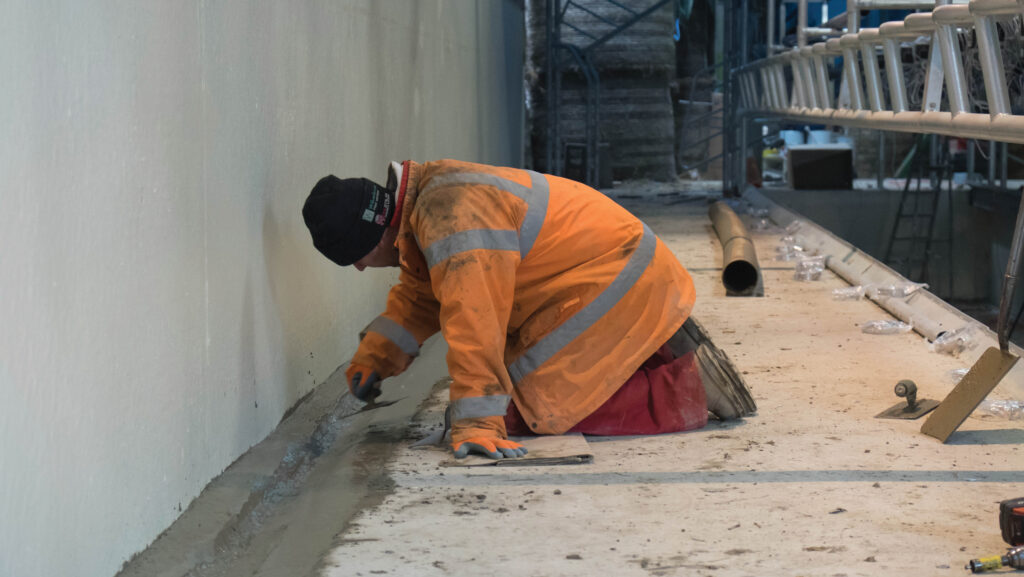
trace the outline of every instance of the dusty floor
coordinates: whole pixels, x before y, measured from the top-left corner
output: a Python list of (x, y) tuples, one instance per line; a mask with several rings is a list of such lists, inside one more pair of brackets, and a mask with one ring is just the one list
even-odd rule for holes
[[(794, 282), (791, 263), (772, 261), (780, 231), (755, 233), (765, 279), (765, 298), (726, 298), (719, 281), (721, 255), (702, 201), (666, 205), (647, 202), (630, 206), (666, 241), (692, 273), (699, 292), (696, 314), (745, 374), (759, 406), (758, 415), (737, 423), (713, 424), (701, 431), (648, 438), (591, 438), (595, 464), (556, 468), (466, 470), (439, 467), (444, 454), (400, 448), (387, 467), (395, 487), (382, 503), (359, 514), (326, 559), (325, 575), (457, 575), (461, 574), (570, 575), (961, 575), (967, 559), (1003, 550), (996, 520), (997, 501), (1024, 494), (1024, 433), (1019, 422), (970, 418), (947, 446), (919, 433), (921, 421), (877, 420), (873, 416), (898, 401), (892, 391), (897, 380), (909, 378), (918, 382), (921, 397), (942, 398), (952, 385), (945, 374), (970, 362), (931, 353), (919, 335), (874, 336), (861, 333), (859, 324), (889, 316), (870, 302), (836, 302), (830, 290), (846, 284), (827, 271), (819, 282)], [(440, 397), (418, 417), (425, 427), (439, 421)]]
[[(398, 406), (361, 417), (291, 492), (265, 508), (246, 506), (245, 487), (272, 473), (288, 442), (281, 437), (253, 450), (263, 461), (243, 458), (210, 487), (235, 488), (234, 509), (206, 493), (152, 548), (140, 556), (124, 575), (322, 575), (332, 577), (363, 575), (961, 575), (968, 559), (1003, 551), (997, 523), (997, 501), (1024, 495), (1024, 422), (971, 417), (946, 446), (919, 433), (921, 421), (878, 420), (873, 416), (898, 401), (892, 387), (901, 378), (917, 381), (920, 397), (941, 399), (952, 387), (948, 371), (969, 366), (980, 349), (958, 359), (929, 352), (926, 342), (914, 333), (891, 336), (863, 335), (859, 324), (890, 317), (870, 301), (834, 302), (830, 290), (847, 285), (827, 270), (818, 282), (793, 281), (793, 263), (773, 261), (780, 230), (753, 232), (763, 267), (764, 298), (727, 298), (719, 281), (721, 254), (702, 201), (669, 196), (623, 202), (647, 221), (690, 270), (699, 292), (695, 313), (746, 376), (759, 407), (758, 415), (734, 423), (713, 423), (701, 431), (654, 437), (590, 438), (595, 464), (512, 469), (443, 467), (444, 451), (409, 449), (410, 440), (439, 426), (446, 390), (428, 390), (443, 374), (444, 343), (429, 348), (408, 373), (386, 385), (385, 397), (412, 395)], [(211, 501), (225, 510), (219, 517), (201, 514)], [(293, 427), (292, 439), (309, 433), (307, 424)], [(196, 518), (207, 521), (206, 533), (195, 530)], [(241, 526), (252, 533), (231, 542)]]

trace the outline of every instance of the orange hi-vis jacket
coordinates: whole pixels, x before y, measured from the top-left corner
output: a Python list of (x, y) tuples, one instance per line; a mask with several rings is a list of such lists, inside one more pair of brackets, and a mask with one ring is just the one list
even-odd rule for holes
[(401, 213), (397, 245), (400, 256), (400, 281), (390, 291), (385, 312), (367, 327), (352, 363), (374, 368), (383, 379), (405, 370), (425, 340), (440, 329), (449, 346), (447, 361), (452, 382), (450, 390), (454, 442), (479, 435), (505, 437), (503, 418), (511, 399), (531, 429), (540, 434), (562, 434), (598, 408), (685, 322), (696, 299), (692, 279), (663, 242), (642, 222), (601, 193), (575, 181), (525, 170), (443, 160), (421, 164), (404, 162), (398, 196)]

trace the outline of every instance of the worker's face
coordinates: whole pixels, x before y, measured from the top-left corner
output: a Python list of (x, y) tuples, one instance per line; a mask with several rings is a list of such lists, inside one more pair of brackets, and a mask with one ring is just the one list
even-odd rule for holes
[(395, 241), (397, 237), (397, 227), (389, 227), (380, 241), (371, 252), (353, 264), (358, 271), (362, 271), (367, 268), (374, 268), (395, 267), (399, 265), (399, 251), (395, 245)]

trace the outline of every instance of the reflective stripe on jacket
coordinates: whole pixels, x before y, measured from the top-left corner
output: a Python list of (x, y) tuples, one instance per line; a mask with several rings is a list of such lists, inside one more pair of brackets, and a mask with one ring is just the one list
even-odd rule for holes
[(560, 435), (598, 408), (679, 328), (692, 309), (695, 294), (691, 278), (663, 243), (644, 224), (601, 193), (574, 181), (528, 171), (445, 160), (420, 165), (407, 163), (409, 174), (398, 241), (402, 270), (399, 284), (390, 291), (386, 312), (369, 326), (353, 363), (363, 359), (389, 376), (405, 369), (423, 341), (440, 328), (449, 346), (448, 359), (454, 420), (504, 415), (511, 398), (533, 432)]

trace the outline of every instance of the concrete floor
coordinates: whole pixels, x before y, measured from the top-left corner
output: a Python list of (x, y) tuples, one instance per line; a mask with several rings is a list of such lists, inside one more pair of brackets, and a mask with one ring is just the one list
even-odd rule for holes
[[(213, 546), (187, 572), (154, 562), (146, 566), (145, 575), (298, 575), (671, 575), (960, 575), (967, 560), (1004, 551), (997, 522), (997, 501), (1024, 495), (1024, 422), (972, 416), (946, 445), (919, 433), (921, 421), (878, 420), (873, 416), (898, 401), (892, 391), (898, 379), (916, 380), (921, 398), (942, 399), (953, 386), (946, 373), (969, 366), (981, 349), (959, 359), (932, 353), (917, 333), (881, 337), (860, 332), (861, 323), (891, 317), (869, 301), (834, 302), (830, 290), (847, 285), (827, 270), (817, 282), (795, 282), (792, 263), (772, 261), (780, 231), (753, 232), (763, 269), (764, 298), (727, 298), (720, 283), (721, 252), (702, 201), (678, 202), (647, 198), (626, 205), (651, 225), (691, 272), (699, 294), (695, 314), (745, 375), (760, 409), (757, 415), (734, 423), (712, 423), (701, 431), (653, 437), (590, 438), (595, 461), (592, 465), (516, 469), (443, 467), (444, 451), (409, 449), (409, 441), (439, 426), (446, 390), (428, 387), (443, 375), (443, 342), (432, 347), (398, 383), (385, 385), (385, 398), (406, 394), (414, 396), (389, 413), (366, 414), (291, 493), (262, 513), (258, 524), (274, 528), (235, 546)], [(176, 554), (165, 538), (139, 557), (155, 559), (161, 547), (180, 558), (195, 553), (197, 546), (183, 535)], [(309, 517), (330, 517), (331, 523), (311, 522)], [(318, 544), (298, 549), (295, 543), (310, 540)], [(194, 505), (182, 519), (203, 509)]]

